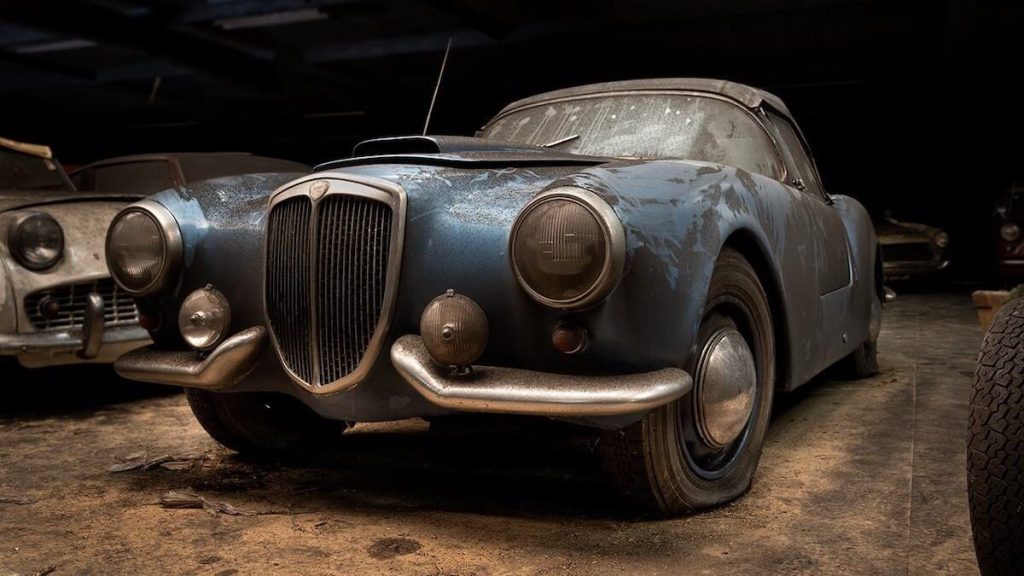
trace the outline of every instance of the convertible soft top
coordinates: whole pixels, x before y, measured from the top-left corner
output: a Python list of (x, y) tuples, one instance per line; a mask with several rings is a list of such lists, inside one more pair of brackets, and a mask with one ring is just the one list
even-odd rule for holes
[(504, 108), (494, 117), (496, 119), (514, 110), (538, 104), (549, 100), (582, 96), (610, 92), (680, 90), (712, 93), (730, 98), (749, 108), (756, 108), (764, 103), (792, 121), (792, 115), (780, 98), (766, 91), (743, 84), (722, 80), (699, 78), (660, 78), (609, 82), (592, 84), (551, 91), (515, 101)]

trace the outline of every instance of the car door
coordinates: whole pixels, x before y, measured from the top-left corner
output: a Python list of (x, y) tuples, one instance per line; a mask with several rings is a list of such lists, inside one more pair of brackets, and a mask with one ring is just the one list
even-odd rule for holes
[(768, 113), (783, 152), (789, 173), (787, 185), (816, 200), (812, 204), (816, 218), (814, 224), (817, 229), (814, 235), (815, 253), (822, 256), (818, 266), (819, 292), (823, 295), (851, 286), (851, 271), (849, 242), (843, 220), (823, 188), (815, 166), (803, 139), (791, 122), (773, 113)]

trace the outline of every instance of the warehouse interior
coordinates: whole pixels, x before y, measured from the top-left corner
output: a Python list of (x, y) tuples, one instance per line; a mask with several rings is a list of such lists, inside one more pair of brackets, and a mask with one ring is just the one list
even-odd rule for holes
[(886, 274), (877, 376), (847, 382), (826, 371), (795, 392), (776, 395), (757, 479), (740, 499), (688, 518), (662, 519), (624, 505), (601, 473), (598, 432), (561, 421), (509, 415), (356, 423), (336, 449), (262, 460), (224, 449), (197, 424), (181, 388), (130, 382), (105, 364), (28, 368), (0, 355), (0, 576), (145, 573), (202, 574), (398, 574), (444, 576), (515, 574), (980, 574), (971, 531), (964, 443), (980, 343), (997, 307), (970, 294), (979, 290), (1009, 290), (1023, 281), (1001, 265), (1016, 253), (1024, 275), (1024, 206), (1024, 144), (1024, 3), (1012, 0), (628, 0), (25, 0), (0, 2), (0, 138), (46, 145), (68, 172), (102, 159), (133, 154), (240, 151), (312, 165), (350, 157), (361, 140), (400, 135), (472, 135), (508, 103), (534, 94), (583, 84), (646, 78), (719, 78), (761, 88), (782, 98), (805, 135), (828, 193), (853, 197), (866, 207), (880, 237), (901, 223), (914, 225), (935, 271)]

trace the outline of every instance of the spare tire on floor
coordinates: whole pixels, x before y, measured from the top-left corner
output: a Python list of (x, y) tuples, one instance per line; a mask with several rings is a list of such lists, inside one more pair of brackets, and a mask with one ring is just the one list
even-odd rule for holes
[(1021, 473), (1024, 466), (1024, 299), (1015, 299), (1006, 304), (997, 315), (983, 340), (976, 371), (970, 407), (967, 462), (969, 503), (975, 547), (982, 576), (1024, 575), (1024, 477)]

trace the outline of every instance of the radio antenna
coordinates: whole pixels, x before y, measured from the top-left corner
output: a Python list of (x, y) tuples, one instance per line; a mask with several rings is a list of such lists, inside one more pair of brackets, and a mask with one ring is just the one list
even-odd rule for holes
[(425, 136), (428, 130), (433, 109), (435, 105), (441, 83), (445, 70), (452, 42), (452, 37), (449, 37), (442, 62), (439, 74), (437, 80), (424, 125), (423, 134)]

